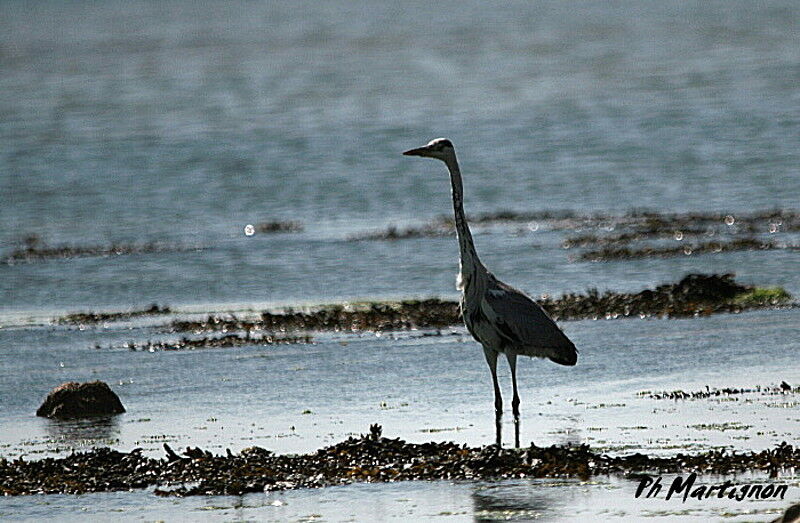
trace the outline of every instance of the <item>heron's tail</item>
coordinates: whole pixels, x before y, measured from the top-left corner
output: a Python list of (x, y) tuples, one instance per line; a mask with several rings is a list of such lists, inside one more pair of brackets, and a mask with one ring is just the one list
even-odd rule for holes
[(561, 365), (570, 366), (576, 365), (577, 361), (577, 350), (572, 342), (567, 339), (568, 344), (551, 350), (551, 354), (548, 356), (550, 360)]

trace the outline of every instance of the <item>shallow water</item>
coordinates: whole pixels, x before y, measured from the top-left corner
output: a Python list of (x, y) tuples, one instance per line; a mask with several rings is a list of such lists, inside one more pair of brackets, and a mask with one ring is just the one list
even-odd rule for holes
[[(3, 380), (16, 385), (16, 394), (6, 396), (2, 443), (5, 455), (35, 455), (84, 444), (110, 443), (122, 449), (141, 447), (155, 456), (163, 456), (162, 444), (199, 446), (219, 452), (258, 444), (279, 452), (308, 452), (366, 430), (371, 422), (382, 424), (386, 435), (416, 442), (453, 439), (477, 446), (493, 440), (490, 381), (480, 351), (463, 327), (443, 330), (441, 336), (426, 336), (427, 332), (352, 335), (318, 334), (316, 344), (179, 351), (131, 352), (126, 349), (93, 349), (95, 342), (104, 346), (158, 335), (151, 330), (79, 329), (39, 328), (23, 337), (13, 330), (0, 330), (0, 341), (9, 353), (19, 355), (14, 369)], [(795, 397), (751, 394), (738, 397), (677, 402), (637, 397), (636, 392), (713, 387), (749, 387), (799, 381), (793, 348), (800, 331), (800, 309), (683, 320), (604, 320), (565, 323), (565, 330), (581, 350), (580, 365), (568, 369), (538, 360), (521, 362), (519, 381), (524, 399), (522, 441), (543, 445), (584, 442), (611, 450), (642, 449), (653, 452), (724, 446), (740, 449), (760, 449), (790, 439), (799, 431)], [(69, 380), (85, 381), (103, 378), (122, 396), (128, 412), (100, 426), (94, 423), (53, 421), (30, 416), (51, 384)], [(500, 369), (505, 389), (510, 374), (505, 367)]]
[[(186, 519), (210, 521), (357, 521), (411, 520), (428, 521), (572, 521), (587, 520), (622, 521), (659, 519), (663, 521), (684, 520), (702, 521), (717, 520), (737, 522), (771, 520), (781, 513), (786, 501), (762, 500), (731, 504), (711, 497), (702, 503), (659, 498), (639, 500), (628, 494), (636, 489), (638, 481), (609, 477), (599, 477), (587, 482), (572, 480), (512, 480), (492, 482), (407, 482), (384, 484), (360, 484), (341, 487), (248, 495), (240, 497), (224, 496), (190, 498), (181, 500), (157, 498), (149, 492), (90, 494), (78, 497), (57, 495), (10, 499), (6, 506), (0, 506), (0, 515), (14, 514), (15, 510), (24, 511), (29, 519), (57, 514), (59, 521), (84, 521), (88, 518), (112, 517), (116, 520), (163, 520)], [(738, 478), (742, 484), (768, 481), (755, 475)], [(675, 476), (663, 476), (664, 484), (669, 485)], [(789, 478), (795, 488), (800, 484), (798, 477)], [(723, 478), (710, 478), (712, 482), (721, 483)]]
[[(0, 247), (9, 249), (15, 239), (34, 232), (51, 244), (169, 241), (208, 248), (200, 253), (59, 261), (0, 269), (1, 310), (145, 305), (155, 301), (176, 304), (338, 300), (344, 297), (443, 293), (452, 290), (454, 243), (434, 241), (397, 245), (341, 243), (352, 232), (427, 219), (450, 211), (448, 184), (443, 166), (398, 154), (435, 136), (450, 136), (462, 156), (468, 211), (554, 209), (623, 211), (644, 206), (662, 211), (719, 210), (735, 213), (760, 208), (795, 206), (800, 192), (799, 13), (794, 1), (755, 6), (748, 2), (664, 2), (646, 7), (624, 2), (576, 8), (555, 2), (405, 4), (401, 7), (382, 2), (282, 6), (265, 3), (170, 2), (135, 7), (113, 2), (40, 3), (32, 10), (10, 1), (0, 6), (0, 61), (0, 188)], [(478, 246), (491, 267), (534, 293), (641, 284), (608, 273), (615, 269), (588, 264), (564, 268), (564, 256), (538, 251), (536, 234), (528, 241), (481, 240)], [(306, 225), (306, 233), (286, 238), (244, 237), (244, 225), (270, 219), (297, 219)], [(648, 283), (673, 277), (661, 267), (642, 278)]]
[[(306, 452), (382, 423), (385, 435), (415, 441), (452, 440), (478, 446), (493, 441), (491, 393), (483, 357), (463, 328), (382, 335), (317, 334), (312, 345), (144, 353), (105, 347), (178, 336), (163, 333), (164, 318), (77, 328), (51, 325), (52, 318), (65, 312), (170, 304), (177, 316), (359, 299), (455, 296), (456, 245), (452, 238), (351, 242), (351, 234), (425, 222), (451, 209), (444, 167), (398, 154), (438, 135), (454, 140), (464, 170), (467, 212), (556, 209), (621, 213), (644, 207), (661, 212), (795, 208), (800, 190), (800, 10), (794, 2), (690, 2), (574, 4), (553, 3), (302, 3), (180, 2), (138, 4), (112, 3), (0, 2), (0, 257), (31, 233), (54, 245), (168, 242), (197, 250), (0, 265), (0, 456), (35, 458), (99, 444), (163, 455), (162, 444), (202, 446), (218, 453), (257, 444), (279, 452)], [(524, 443), (585, 443), (614, 452), (671, 453), (715, 447), (760, 450), (798, 434), (797, 398), (748, 395), (728, 400), (659, 401), (637, 396), (637, 392), (800, 382), (796, 359), (800, 312), (796, 309), (682, 320), (566, 321), (565, 330), (581, 350), (579, 365), (571, 370), (537, 360), (520, 362)], [(574, 482), (422, 483), (356, 486), (236, 499), (162, 500), (147, 492), (0, 499), (0, 517), (34, 520), (83, 510), (99, 518), (303, 519), (319, 513), (326, 519), (423, 519), (725, 517), (724, 510), (757, 511), (749, 519), (764, 520), (779, 504), (656, 506), (639, 502), (625, 479), (599, 477), (597, 485)], [(485, 262), (499, 277), (535, 295), (601, 289), (636, 291), (695, 272), (735, 272), (740, 282), (781, 286), (799, 296), (798, 251), (746, 252), (600, 263), (574, 261), (577, 251), (560, 248), (565, 233), (531, 223), (524, 233), (517, 226), (476, 228), (475, 240)], [(65, 380), (104, 379), (119, 393), (129, 412), (105, 423), (59, 423), (32, 416), (47, 391)], [(301, 221), (304, 232), (247, 237), (244, 226), (273, 219)], [(797, 244), (798, 236), (779, 232), (774, 239)], [(520, 501), (504, 514), (504, 499)]]
[[(24, 337), (13, 329), (0, 330), (2, 345), (19, 358), (13, 373), (5, 373), (3, 383), (15, 383), (16, 393), (5, 396), (0, 447), (3, 456), (32, 459), (102, 444), (128, 450), (140, 446), (150, 455), (162, 457), (164, 442), (177, 449), (197, 445), (217, 453), (257, 445), (279, 452), (308, 452), (367, 430), (369, 423), (382, 423), (385, 435), (417, 442), (447, 439), (478, 446), (494, 440), (489, 377), (478, 349), (461, 328), (443, 331), (443, 336), (425, 336), (421, 333), (318, 335), (317, 344), (148, 353), (92, 348), (89, 342), (148, 338), (146, 333), (128, 329), (69, 330), (53, 328), (26, 328)], [(567, 332), (581, 349), (581, 363), (573, 369), (525, 359), (519, 367), (523, 417), (522, 444), (586, 443), (613, 453), (643, 452), (666, 455), (716, 448), (760, 450), (784, 441), (794, 442), (800, 430), (796, 395), (746, 395), (682, 401), (648, 399), (636, 392), (713, 387), (750, 387), (800, 379), (795, 363), (796, 340), (800, 332), (800, 309), (679, 320), (601, 320), (564, 323)], [(636, 484), (616, 478), (599, 479), (587, 485), (576, 481), (542, 488), (540, 482), (498, 482), (486, 487), (473, 483), (357, 486), (323, 492), (288, 493), (220, 500), (164, 501), (142, 492), (120, 501), (120, 494), (20, 498), (0, 501), (0, 513), (36, 520), (37, 514), (83, 507), (91, 513), (132, 517), (189, 517), (201, 510), (216, 518), (298, 519), (318, 513), (331, 520), (410, 516), (423, 520), (435, 515), (482, 519), (482, 509), (468, 501), (482, 488), (509, 489), (520, 501), (506, 514), (523, 520), (538, 512), (551, 520), (579, 515), (623, 518), (655, 511), (674, 515), (686, 510), (699, 518), (732, 510), (761, 511), (784, 506), (780, 500), (729, 505), (714, 502), (650, 503), (632, 499)], [(98, 378), (106, 379), (121, 396), (128, 412), (107, 422), (58, 422), (32, 416), (45, 391), (55, 382)], [(798, 487), (790, 472), (777, 480)], [(500, 370), (508, 398), (508, 371)], [(276, 500), (288, 504), (279, 510), (271, 503)], [(354, 503), (376, 508), (353, 510)], [(513, 431), (506, 419), (506, 438)]]

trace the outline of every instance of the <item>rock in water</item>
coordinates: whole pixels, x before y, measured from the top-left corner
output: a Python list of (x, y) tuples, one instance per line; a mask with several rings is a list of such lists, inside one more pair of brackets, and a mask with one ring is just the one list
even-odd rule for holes
[(95, 381), (86, 383), (70, 382), (64, 383), (54, 388), (48, 395), (44, 402), (36, 412), (37, 416), (62, 419), (69, 419), (113, 415), (126, 412), (119, 398), (105, 382)]
[(787, 509), (785, 513), (781, 516), (771, 522), (773, 523), (796, 523), (800, 522), (800, 504), (795, 504)]

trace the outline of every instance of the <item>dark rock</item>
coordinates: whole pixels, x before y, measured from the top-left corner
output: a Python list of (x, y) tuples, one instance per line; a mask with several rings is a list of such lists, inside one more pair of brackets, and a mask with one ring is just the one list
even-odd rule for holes
[(84, 383), (68, 382), (53, 389), (36, 412), (37, 416), (62, 419), (69, 419), (100, 416), (108, 416), (126, 412), (119, 398), (106, 383), (98, 381)]
[(773, 521), (773, 523), (800, 523), (800, 504), (795, 504), (788, 508), (783, 515)]

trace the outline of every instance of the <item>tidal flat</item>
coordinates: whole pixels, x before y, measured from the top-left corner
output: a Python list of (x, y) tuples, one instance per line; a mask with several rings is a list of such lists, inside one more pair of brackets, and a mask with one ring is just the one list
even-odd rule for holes
[[(410, 504), (439, 506), (435, 514), (397, 505), (387, 510), (423, 517), (457, 519), (480, 513), (524, 519), (539, 513), (564, 518), (563, 496), (595, 500), (587, 514), (643, 515), (656, 506), (664, 515), (685, 516), (685, 502), (635, 498), (643, 477), (698, 473), (703, 489), (748, 477), (752, 482), (789, 491), (797, 487), (798, 454), (792, 434), (798, 429), (796, 376), (785, 361), (789, 342), (769, 329), (789, 334), (799, 310), (786, 290), (749, 285), (728, 274), (692, 274), (672, 283), (630, 293), (588, 291), (539, 300), (546, 308), (584, 348), (598, 331), (611, 345), (581, 353), (580, 376), (534, 361), (520, 379), (527, 400), (523, 404), (523, 449), (492, 447), (489, 397), (465, 383), (487, 377), (468, 337), (460, 321), (457, 302), (437, 299), (353, 303), (244, 313), (217, 313), (195, 320), (179, 307), (154, 304), (140, 309), (68, 313), (34, 328), (21, 326), (0, 330), (0, 338), (24, 331), (36, 338), (69, 337), (69, 347), (47, 349), (58, 361), (57, 373), (74, 379), (116, 376), (111, 384), (126, 404), (127, 414), (99, 420), (32, 420), (22, 409), (37, 398), (19, 402), (11, 429), (0, 439), (0, 486), (7, 498), (46, 493), (54, 505), (82, 507), (96, 515), (199, 512), (214, 517), (299, 518), (331, 490), (336, 498), (309, 512), (337, 520), (349, 513), (348, 496), (384, 496), (407, 491)], [(736, 370), (752, 365), (753, 352), (715, 345), (720, 328), (729, 339), (768, 336), (775, 365), (744, 374)], [(521, 499), (507, 508), (446, 509), (444, 496), (464, 495), (464, 488), (475, 496), (513, 493)], [(736, 508), (712, 498), (690, 501), (694, 515), (736, 514)], [(755, 499), (757, 514), (776, 514), (786, 508), (785, 499)], [(5, 501), (7, 514), (28, 514), (37, 506)], [(43, 395), (52, 373), (44, 371), (33, 388)], [(684, 355), (703, 352), (708, 360), (699, 368)], [(166, 506), (160, 499), (207, 499)], [(545, 503), (528, 501), (556, 491), (561, 493)], [(645, 344), (631, 344), (643, 331), (649, 333)], [(378, 423), (354, 433), (369, 417)], [(448, 361), (448, 373), (438, 374), (440, 361)], [(436, 412), (436, 421), (418, 413)]]
[[(777, 308), (679, 319), (581, 320), (562, 323), (583, 348), (580, 367), (567, 370), (535, 360), (521, 364), (523, 449), (494, 449), (490, 383), (463, 326), (434, 329), (379, 331), (318, 331), (312, 345), (241, 346), (224, 349), (132, 352), (109, 341), (152, 336), (165, 324), (134, 326), (127, 320), (77, 328), (59, 324), (34, 329), (40, 334), (73, 337), (72, 348), (48, 348), (56, 373), (80, 379), (110, 375), (128, 413), (104, 420), (58, 421), (32, 418), (24, 407), (42, 399), (26, 393), (2, 432), (3, 486), (9, 493), (52, 489), (86, 494), (8, 497), (0, 501), (2, 514), (32, 517), (36, 510), (80, 510), (98, 517), (185, 514), (216, 518), (297, 519), (317, 513), (326, 519), (373, 515), (350, 506), (354, 500), (385, 499), (386, 513), (459, 520), (481, 514), (526, 519), (540, 512), (555, 520), (571, 514), (607, 514), (622, 519), (651, 512), (700, 517), (767, 518), (789, 505), (782, 499), (747, 501), (732, 506), (717, 499), (681, 502), (634, 498), (642, 473), (671, 477), (697, 470), (702, 486), (747, 481), (796, 489), (794, 434), (798, 432), (796, 375), (788, 349), (798, 324), (798, 309)], [(754, 336), (762, 340), (771, 364), (753, 367), (755, 356), (743, 342)], [(54, 374), (47, 370), (30, 387), (44, 393)], [(108, 349), (87, 352), (87, 340), (109, 339)], [(585, 349), (600, 332), (608, 346)], [(699, 366), (685, 355), (698, 353), (710, 358)], [(380, 434), (362, 424), (368, 418), (383, 426)], [(715, 340), (722, 331), (731, 344), (722, 348)], [(441, 361), (448, 361), (448, 373), (439, 373)], [(3, 328), (0, 333), (7, 341), (13, 333)], [(263, 491), (301, 488), (293, 493)], [(511, 420), (505, 419), (504, 430), (511, 434)], [(666, 395), (678, 386), (686, 393)], [(474, 380), (486, 387), (468, 386)], [(87, 492), (120, 489), (124, 492)]]
[[(654, 458), (761, 455), (797, 444), (800, 324), (798, 263), (799, 121), (796, 111), (800, 8), (795, 0), (626, 3), (496, 2), (425, 3), (127, 2), (0, 2), (0, 446), (0, 457), (23, 468), (51, 463), (53, 476), (91, 470), (93, 453), (190, 472), (212, 463), (259, 466), (348, 446), (370, 452), (369, 425), (380, 424), (387, 448), (470, 448), (467, 458), (478, 466), (493, 457), (480, 454), (494, 438), (492, 387), (483, 354), (456, 317), (458, 249), (450, 223), (452, 204), (446, 169), (402, 156), (401, 152), (437, 136), (447, 136), (457, 147), (477, 252), (494, 275), (536, 298), (559, 303), (559, 323), (581, 352), (574, 369), (528, 358), (518, 364), (523, 449), (589, 449), (598, 464), (639, 454)], [(1, 521), (153, 520), (370, 521), (619, 520), (774, 521), (789, 500), (636, 497), (644, 476), (613, 472), (588, 476), (374, 482), (229, 495), (157, 496), (155, 492), (200, 489), (201, 480), (116, 491), (0, 497)], [(104, 380), (119, 396), (127, 412), (108, 419), (57, 421), (34, 416), (47, 392), (62, 382)], [(678, 282), (695, 275), (736, 275), (728, 287), (749, 287), (722, 306), (681, 302)], [(796, 470), (773, 468), (727, 475), (699, 474), (695, 486), (770, 484), (796, 498), (800, 483)], [(646, 255), (590, 261), (580, 254), (610, 246)], [(178, 331), (172, 322), (209, 322), (232, 330)], [(309, 343), (265, 343), (278, 336), (311, 338)], [(501, 363), (500, 380), (508, 404), (509, 370)], [(665, 488), (687, 472), (662, 473)], [(303, 332), (301, 326), (327, 322), (333, 327)], [(745, 238), (777, 247), (752, 250)], [(514, 426), (507, 413), (502, 425), (507, 439)], [(518, 454), (505, 444), (501, 459)]]
[(40, 494), (69, 494), (140, 489), (155, 486), (157, 496), (238, 495), (266, 491), (337, 486), (360, 482), (376, 483), (418, 480), (492, 480), (528, 478), (576, 478), (587, 481), (594, 476), (612, 474), (634, 475), (691, 472), (696, 474), (731, 475), (744, 472), (763, 472), (774, 478), (800, 467), (800, 450), (785, 443), (760, 452), (713, 451), (689, 454), (679, 453), (672, 457), (651, 457), (638, 453), (613, 457), (593, 451), (587, 444), (507, 449), (492, 445), (475, 448), (450, 442), (409, 443), (398, 438), (382, 437), (382, 427), (374, 423), (366, 433), (318, 450), (312, 454), (279, 456), (261, 447), (248, 447), (235, 456), (228, 448), (225, 455), (215, 455), (202, 449), (189, 447), (180, 455), (164, 442), (166, 457), (159, 460), (143, 456), (141, 448), (125, 454), (105, 448), (71, 454), (64, 458), (34, 460), (0, 460), (0, 489), (4, 496)]

